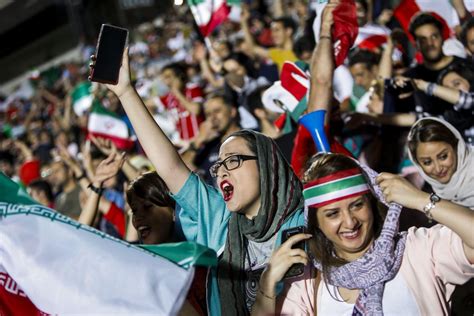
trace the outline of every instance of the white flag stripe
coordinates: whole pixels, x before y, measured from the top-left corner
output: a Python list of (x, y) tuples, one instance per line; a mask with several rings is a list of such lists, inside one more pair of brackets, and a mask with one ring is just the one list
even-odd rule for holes
[[(184, 301), (193, 277), (194, 269), (186, 270), (167, 260), (125, 243), (85, 226), (78, 226), (78, 223), (56, 213), (56, 219), (51, 220), (51, 211), (39, 206), (31, 206), (32, 214), (9, 215), (0, 219), (0, 250), (1, 256), (0, 271), (5, 271), (14, 279), (29, 298), (40, 310), (52, 314), (123, 314), (130, 315), (150, 314), (159, 315), (175, 315)], [(0, 206), (0, 211), (13, 206), (2, 202)]]
[(317, 203), (322, 203), (320, 202), (331, 200), (352, 194), (362, 192), (369, 189), (368, 185), (366, 184), (362, 184), (356, 186), (345, 189), (332, 192), (317, 196), (310, 199), (305, 200), (305, 204), (309, 206), (309, 205), (313, 205)]
[(99, 133), (125, 139), (129, 138), (128, 128), (125, 122), (122, 120), (113, 116), (103, 114), (94, 112), (92, 112), (89, 117), (88, 127), (89, 131), (93, 133)]

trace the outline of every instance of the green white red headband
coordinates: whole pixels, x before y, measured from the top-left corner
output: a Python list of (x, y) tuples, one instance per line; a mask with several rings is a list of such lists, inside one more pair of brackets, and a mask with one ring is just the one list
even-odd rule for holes
[(351, 169), (340, 171), (321, 178), (319, 178), (304, 185), (303, 193), (306, 207), (312, 207), (317, 208), (348, 198), (358, 196), (369, 192), (369, 187), (365, 178), (358, 167)]

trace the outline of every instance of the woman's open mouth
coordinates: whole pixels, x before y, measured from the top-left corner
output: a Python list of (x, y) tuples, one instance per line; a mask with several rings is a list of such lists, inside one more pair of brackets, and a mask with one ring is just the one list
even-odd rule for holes
[(340, 234), (342, 237), (347, 239), (352, 240), (357, 239), (361, 234), (361, 224), (354, 229), (350, 231), (342, 232)]
[(220, 188), (221, 189), (223, 196), (225, 202), (229, 201), (232, 197), (234, 188), (231, 183), (226, 180), (225, 179), (222, 183), (221, 181)]

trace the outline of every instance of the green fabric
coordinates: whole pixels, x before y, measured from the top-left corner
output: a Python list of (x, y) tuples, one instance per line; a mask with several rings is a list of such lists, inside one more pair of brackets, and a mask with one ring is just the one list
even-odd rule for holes
[(92, 84), (89, 82), (85, 81), (78, 84), (75, 87), (71, 94), (72, 101), (73, 103), (84, 97), (89, 96), (93, 93), (91, 93)]
[(321, 185), (310, 188), (305, 189), (303, 193), (306, 200), (313, 197), (322, 195), (330, 193), (335, 193), (336, 191), (345, 190), (350, 188), (356, 186), (367, 183), (365, 179), (361, 174), (359, 176), (342, 179)]
[(288, 218), (304, 205), (302, 193), (302, 185), (273, 141), (260, 133), (248, 130), (241, 131), (252, 134), (256, 141), (257, 153), (260, 176), (261, 205), (257, 216), (251, 220), (247, 219), (244, 214), (232, 213), (230, 220), (225, 249), (219, 263), (218, 278), (222, 315), (248, 315), (249, 313), (246, 307), (245, 292), (244, 286), (246, 277), (244, 269), (245, 249), (248, 239), (257, 242), (263, 242), (268, 240), (277, 233)]
[(13, 181), (2, 172), (0, 172), (0, 185), (2, 193), (1, 194), (0, 201), (8, 203), (28, 205), (35, 205), (39, 203), (31, 198), (23, 187), (17, 183)]
[(164, 257), (177, 264), (186, 267), (192, 266), (217, 267), (217, 256), (215, 251), (209, 248), (193, 242), (180, 242), (178, 243), (171, 243), (156, 245), (140, 245), (138, 246), (162, 257)]

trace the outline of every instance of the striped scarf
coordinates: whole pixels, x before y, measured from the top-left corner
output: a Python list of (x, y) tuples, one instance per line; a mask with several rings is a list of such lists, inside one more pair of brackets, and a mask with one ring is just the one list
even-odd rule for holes
[[(380, 235), (374, 242), (372, 246), (361, 258), (339, 267), (331, 267), (329, 270), (328, 283), (334, 286), (352, 289), (361, 289), (353, 310), (353, 315), (383, 315), (382, 301), (385, 283), (393, 279), (399, 271), (405, 247), (406, 233), (398, 233), (398, 221), (402, 206), (394, 203), (389, 204), (385, 201), (381, 189), (376, 182), (377, 173), (365, 165), (360, 165), (365, 176), (355, 169), (348, 170), (318, 179), (323, 185), (308, 183), (304, 193), (306, 206), (323, 206), (346, 198), (363, 194), (370, 190), (383, 203), (389, 207)], [(314, 266), (322, 272), (322, 264), (314, 259)], [(314, 191), (306, 191), (311, 188)], [(368, 184), (365, 179), (369, 180)]]

